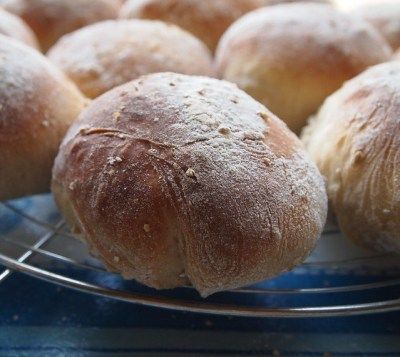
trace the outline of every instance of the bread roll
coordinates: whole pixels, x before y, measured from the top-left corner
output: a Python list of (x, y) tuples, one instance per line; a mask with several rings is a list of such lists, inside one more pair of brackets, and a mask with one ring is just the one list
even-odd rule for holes
[(303, 139), (309, 151), (328, 183), (328, 194), (340, 226), (344, 233), (357, 244), (380, 251), (400, 253), (400, 77), (400, 63), (390, 62), (373, 67), (349, 82), (342, 88), (327, 99), (316, 117), (304, 131)]
[(52, 164), (60, 142), (70, 124), (77, 116), (86, 103), (85, 99), (74, 85), (40, 53), (10, 38), (0, 35), (0, 200), (4, 200), (31, 194), (49, 191)]
[(67, 134), (55, 163), (52, 188), (59, 206), (76, 232), (80, 232), (95, 253), (102, 258), (109, 269), (122, 273), (125, 278), (133, 278), (149, 286), (160, 289), (178, 287), (190, 283), (204, 296), (219, 291), (257, 282), (293, 268), (308, 256), (322, 230), (326, 215), (326, 195), (322, 178), (305, 153), (300, 142), (279, 119), (232, 84), (214, 79), (168, 73), (160, 73), (143, 77), (115, 89), (96, 99)]
[(173, 71), (186, 74), (213, 75), (212, 59), (207, 47), (192, 35), (174, 25), (168, 25), (160, 21), (138, 20), (121, 20), (119, 21), (107, 21), (92, 25), (65, 36), (49, 51), (48, 57), (68, 75), (88, 97), (94, 98), (116, 86), (123, 84), (142, 75), (157, 72)]
[(217, 49), (216, 60), (219, 72), (222, 77), (237, 84), (255, 98), (260, 101), (287, 123), (290, 128), (297, 133), (305, 124), (308, 117), (315, 112), (326, 97), (340, 87), (344, 81), (353, 77), (371, 65), (388, 60), (392, 54), (388, 44), (372, 26), (356, 18), (343, 14), (329, 5), (309, 3), (298, 3), (296, 4), (286, 4), (262, 8), (246, 15), (231, 26), (224, 35)]
[(116, 18), (121, 5), (120, 0), (0, 0), (0, 6), (4, 7), (5, 9), (18, 15), (31, 27), (36, 34), (42, 48), (45, 51), (57, 41), (63, 35), (90, 24), (103, 20)]
[(31, 29), (18, 17), (8, 12), (3, 10), (0, 7), (0, 34), (13, 38), (22, 42), (28, 45), (37, 49), (39, 45), (35, 36)]
[(371, 23), (386, 39), (394, 50), (397, 50), (400, 46), (400, 2), (378, 1), (374, 3), (367, 3), (353, 9), (351, 13)]
[(255, 9), (263, 5), (265, 0), (203, 0), (199, 1), (187, 0), (128, 0), (121, 9), (120, 16), (123, 18), (132, 18), (155, 19), (175, 24), (192, 33), (201, 40), (213, 51), (214, 51), (220, 38), (231, 23), (247, 12)]

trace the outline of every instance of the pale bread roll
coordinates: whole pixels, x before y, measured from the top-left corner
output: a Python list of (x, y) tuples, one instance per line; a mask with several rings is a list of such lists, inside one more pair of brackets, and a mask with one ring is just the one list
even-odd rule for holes
[(214, 72), (211, 54), (204, 44), (189, 33), (176, 26), (157, 21), (143, 20), (120, 20), (102, 22), (83, 28), (65, 36), (51, 48), (48, 54), (49, 59), (66, 73), (88, 97), (94, 98), (115, 87), (149, 73), (172, 71), (180, 73), (212, 76)]
[(49, 191), (52, 164), (61, 140), (70, 125), (76, 118), (87, 102), (77, 88), (62, 73), (37, 51), (10, 38), (0, 35), (0, 200)]
[(32, 30), (18, 17), (0, 8), (0, 34), (10, 37), (34, 48), (38, 49), (39, 45), (37, 40)]
[(9, 11), (21, 17), (34, 31), (40, 43), (42, 50), (46, 51), (62, 36), (77, 29), (99, 21), (116, 18), (118, 14), (121, 4), (120, 0), (0, 0), (0, 6)]
[(192, 33), (201, 40), (213, 51), (214, 51), (220, 38), (230, 24), (244, 14), (265, 4), (264, 0), (203, 0), (199, 1), (189, 0), (128, 0), (121, 9), (120, 16), (123, 18), (137, 18), (161, 20), (167, 22), (175, 24)]
[(339, 90), (327, 99), (318, 114), (304, 130), (303, 139), (310, 154), (327, 180), (328, 194), (339, 224), (344, 233), (357, 244), (380, 251), (400, 253), (400, 63), (390, 62), (373, 67), (347, 83)]
[(343, 13), (329, 5), (310, 3), (294, 3), (265, 7), (247, 14), (230, 27), (220, 41), (216, 55), (216, 62), (219, 73), (223, 78), (235, 83), (266, 106), (288, 124), (289, 128), (298, 133), (305, 124), (308, 117), (316, 111), (326, 97), (337, 89), (346, 81), (372, 65), (388, 60), (391, 56), (392, 52), (388, 44), (373, 26), (357, 18)]
[(351, 14), (358, 16), (372, 24), (386, 39), (391, 46), (393, 50), (399, 49), (400, 45), (400, 2), (386, 1), (377, 1), (375, 2), (365, 3), (352, 9)]

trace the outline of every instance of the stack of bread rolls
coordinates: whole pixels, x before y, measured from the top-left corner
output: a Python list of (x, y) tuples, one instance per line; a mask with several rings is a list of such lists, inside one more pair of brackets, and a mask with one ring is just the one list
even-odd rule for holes
[[(0, 67), (0, 199), (4, 200), (48, 191), (50, 186), (59, 207), (74, 234), (87, 243), (92, 253), (101, 259), (109, 270), (158, 289), (193, 285), (202, 296), (259, 282), (287, 271), (303, 262), (314, 249), (326, 221), (328, 200), (341, 229), (352, 241), (370, 249), (400, 253), (400, 153), (398, 108), (400, 63), (391, 62), (395, 41), (369, 17), (339, 9), (328, 1), (209, 0), (200, 1), (178, 0), (0, 0)], [(303, 129), (302, 142), (297, 136)]]

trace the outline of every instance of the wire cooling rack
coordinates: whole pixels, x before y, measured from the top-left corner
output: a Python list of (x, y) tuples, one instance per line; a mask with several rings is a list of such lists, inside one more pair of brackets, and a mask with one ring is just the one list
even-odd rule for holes
[(0, 284), (11, 277), (17, 271), (45, 281), (84, 292), (122, 301), (155, 307), (184, 311), (222, 315), (257, 317), (315, 317), (344, 316), (400, 310), (400, 258), (388, 255), (378, 255), (361, 251), (349, 244), (334, 227), (326, 229), (314, 254), (308, 261), (291, 272), (277, 278), (246, 288), (216, 294), (206, 299), (200, 298), (193, 288), (188, 287), (167, 291), (157, 291), (132, 281), (125, 281), (117, 274), (107, 272), (101, 263), (89, 254), (84, 244), (72, 236), (60, 216), (50, 195), (44, 195), (0, 204)]

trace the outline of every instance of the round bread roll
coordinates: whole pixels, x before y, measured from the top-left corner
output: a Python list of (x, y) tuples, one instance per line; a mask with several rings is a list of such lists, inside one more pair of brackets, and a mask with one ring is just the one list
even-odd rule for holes
[(347, 83), (344, 87), (328, 98), (317, 115), (304, 130), (303, 139), (311, 155), (328, 182), (328, 195), (340, 226), (344, 233), (357, 244), (380, 251), (400, 253), (400, 77), (400, 63), (390, 62), (373, 67)]
[(359, 16), (373, 25), (386, 39), (394, 50), (398, 49), (400, 46), (400, 2), (378, 1), (374, 3), (367, 3), (352, 10), (352, 14)]
[(50, 186), (51, 170), (61, 140), (70, 125), (84, 107), (86, 100), (72, 83), (40, 53), (10, 38), (0, 35), (0, 201), (21, 196), (48, 191)]
[(9, 11), (14, 13), (22, 18), (33, 30), (36, 34), (42, 48), (45, 52), (50, 47), (62, 36), (77, 29), (96, 22), (117, 17), (121, 4), (120, 0), (0, 0), (0, 5)]
[(142, 75), (151, 73), (172, 71), (187, 74), (210, 75), (214, 74), (211, 54), (205, 45), (192, 35), (176, 26), (157, 21), (143, 20), (121, 20), (119, 21), (106, 21), (83, 28), (62, 38), (48, 53), (48, 58), (66, 73), (88, 97), (94, 98), (115, 87), (137, 78)]
[(260, 101), (288, 124), (289, 128), (298, 133), (305, 124), (309, 116), (315, 112), (326, 97), (340, 87), (344, 81), (356, 75), (371, 65), (388, 60), (392, 54), (389, 45), (371, 25), (363, 21), (340, 12), (329, 5), (309, 3), (299, 3), (266, 7), (255, 11), (246, 15), (231, 26), (223, 36), (217, 50), (216, 57), (217, 68), (222, 77), (237, 84), (252, 96)]
[(119, 87), (98, 98), (85, 110), (66, 136), (55, 163), (52, 188), (59, 206), (76, 233), (81, 233), (95, 253), (103, 259), (109, 269), (119, 272), (126, 278), (133, 278), (149, 286), (161, 289), (177, 287), (190, 283), (204, 296), (219, 291), (254, 283), (288, 270), (303, 261), (312, 250), (325, 222), (327, 200), (323, 181), (315, 166), (308, 158), (300, 142), (277, 117), (232, 84), (214, 79), (169, 73), (160, 73), (146, 76)]
[(220, 38), (227, 28), (231, 24), (245, 13), (264, 5), (265, 0), (203, 0), (199, 1), (189, 0), (128, 0), (121, 9), (120, 14), (121, 18), (133, 18), (156, 19), (175, 24), (192, 33), (201, 40), (214, 52)]
[(34, 34), (30, 28), (18, 17), (8, 12), (3, 10), (0, 7), (0, 34), (7, 36), (24, 43), (34, 48), (38, 49), (39, 47), (37, 40)]

